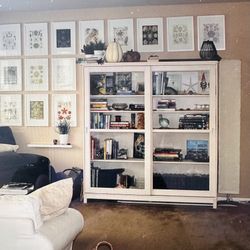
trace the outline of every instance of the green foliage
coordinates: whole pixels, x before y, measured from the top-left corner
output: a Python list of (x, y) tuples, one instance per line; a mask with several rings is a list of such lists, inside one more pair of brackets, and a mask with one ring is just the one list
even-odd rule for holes
[(83, 49), (81, 49), (82, 52), (86, 54), (94, 54), (94, 50), (105, 50), (106, 48), (105, 43), (104, 43), (100, 41), (98, 42), (90, 42), (90, 43), (83, 46)]

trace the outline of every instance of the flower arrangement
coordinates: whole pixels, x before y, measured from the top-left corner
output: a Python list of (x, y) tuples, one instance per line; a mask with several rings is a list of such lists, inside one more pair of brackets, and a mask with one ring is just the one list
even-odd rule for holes
[(71, 112), (68, 108), (64, 107), (62, 107), (58, 112), (58, 120), (56, 128), (58, 133), (61, 134), (68, 134), (70, 130), (70, 126)]

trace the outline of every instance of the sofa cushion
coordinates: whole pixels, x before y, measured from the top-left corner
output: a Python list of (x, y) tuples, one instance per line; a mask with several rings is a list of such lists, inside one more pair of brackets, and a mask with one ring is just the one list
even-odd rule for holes
[(40, 202), (37, 198), (33, 197), (29, 197), (28, 195), (2, 195), (4, 196), (0, 196), (0, 218), (5, 218), (9, 220), (12, 219), (27, 219), (33, 221), (34, 228), (33, 228), (36, 232), (38, 229), (43, 223), (40, 213)]
[(6, 144), (0, 144), (0, 152), (16, 152), (19, 147), (18, 145)]
[(46, 221), (52, 218), (62, 214), (67, 210), (71, 201), (72, 196), (73, 192), (73, 182), (72, 178), (68, 178), (53, 183), (36, 190), (27, 196), (35, 197), (39, 198), (41, 202), (40, 212), (42, 217), (43, 221)]
[(16, 144), (15, 139), (12, 132), (11, 128), (7, 126), (3, 126), (1, 127), (0, 128), (0, 143), (8, 144), (12, 144), (14, 145)]

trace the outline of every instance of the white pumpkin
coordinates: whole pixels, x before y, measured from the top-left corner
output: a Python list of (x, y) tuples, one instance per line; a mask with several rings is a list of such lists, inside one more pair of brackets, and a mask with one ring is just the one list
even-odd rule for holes
[(119, 43), (114, 40), (114, 42), (109, 43), (107, 48), (106, 51), (105, 58), (107, 62), (119, 62), (121, 61), (123, 56), (123, 52), (121, 47)]

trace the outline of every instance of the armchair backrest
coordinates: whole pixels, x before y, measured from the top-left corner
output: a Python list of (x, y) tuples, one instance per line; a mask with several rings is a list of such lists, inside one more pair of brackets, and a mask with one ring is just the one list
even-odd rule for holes
[(5, 144), (10, 144), (15, 145), (16, 143), (15, 139), (12, 132), (11, 128), (7, 126), (3, 126), (1, 127), (0, 128), (0, 143)]

